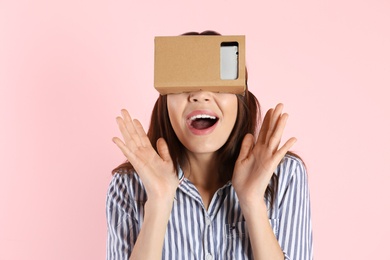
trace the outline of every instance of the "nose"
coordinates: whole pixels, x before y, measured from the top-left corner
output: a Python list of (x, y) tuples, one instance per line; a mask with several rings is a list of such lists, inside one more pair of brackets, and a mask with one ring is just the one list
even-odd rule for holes
[(210, 101), (211, 97), (211, 93), (206, 91), (198, 91), (194, 92), (190, 92), (189, 97), (189, 101), (192, 102), (206, 102)]

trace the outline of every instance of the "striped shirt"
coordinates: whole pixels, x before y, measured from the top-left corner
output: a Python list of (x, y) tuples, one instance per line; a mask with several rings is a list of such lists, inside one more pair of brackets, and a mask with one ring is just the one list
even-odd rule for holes
[[(236, 259), (253, 259), (249, 236), (244, 217), (241, 211), (238, 198), (230, 182), (219, 189), (214, 195), (208, 209), (205, 208), (198, 190), (188, 179), (184, 179), (178, 187), (172, 210), (166, 231), (162, 254), (162, 259), (194, 259), (219, 260)], [(267, 201), (269, 221), (275, 235), (285, 255), (285, 259), (298, 260), (307, 260), (312, 259), (312, 230), (310, 212), (309, 191), (305, 168), (300, 160), (287, 154), (275, 172), (278, 180), (278, 184), (271, 182), (276, 192), (273, 206)], [(122, 174), (126, 172), (117, 172), (113, 177), (107, 194), (106, 209), (108, 230), (107, 243), (107, 259), (124, 260), (129, 258), (143, 223), (144, 211), (144, 205), (147, 198), (143, 184), (137, 174)]]

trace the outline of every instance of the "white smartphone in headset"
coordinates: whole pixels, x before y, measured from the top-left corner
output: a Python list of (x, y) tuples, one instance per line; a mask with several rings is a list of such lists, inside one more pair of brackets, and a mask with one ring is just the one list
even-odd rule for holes
[(238, 42), (222, 42), (220, 48), (220, 76), (222, 80), (233, 80), (238, 78)]

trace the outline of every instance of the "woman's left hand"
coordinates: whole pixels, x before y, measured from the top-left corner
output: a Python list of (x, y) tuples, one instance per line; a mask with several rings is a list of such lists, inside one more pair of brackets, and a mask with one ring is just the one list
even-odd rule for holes
[(278, 104), (275, 109), (271, 109), (267, 112), (260, 130), (256, 143), (252, 134), (247, 134), (244, 138), (241, 147), (240, 153), (236, 162), (232, 179), (232, 184), (242, 205), (252, 205), (252, 203), (259, 203), (259, 199), (264, 198), (264, 194), (271, 178), (276, 168), (287, 152), (293, 145), (296, 141), (296, 138), (291, 138), (279, 148), (281, 139), (288, 116), (286, 113), (282, 113), (283, 108), (283, 104)]

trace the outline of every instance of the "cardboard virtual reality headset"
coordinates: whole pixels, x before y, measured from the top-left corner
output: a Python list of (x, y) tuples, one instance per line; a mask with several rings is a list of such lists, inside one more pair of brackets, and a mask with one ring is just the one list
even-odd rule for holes
[(245, 36), (186, 35), (184, 36), (165, 36), (155, 37), (154, 70), (154, 85), (156, 90), (163, 95), (167, 94), (189, 92), (202, 90), (216, 92), (221, 92), (239, 94), (243, 94), (246, 88), (245, 69)]

